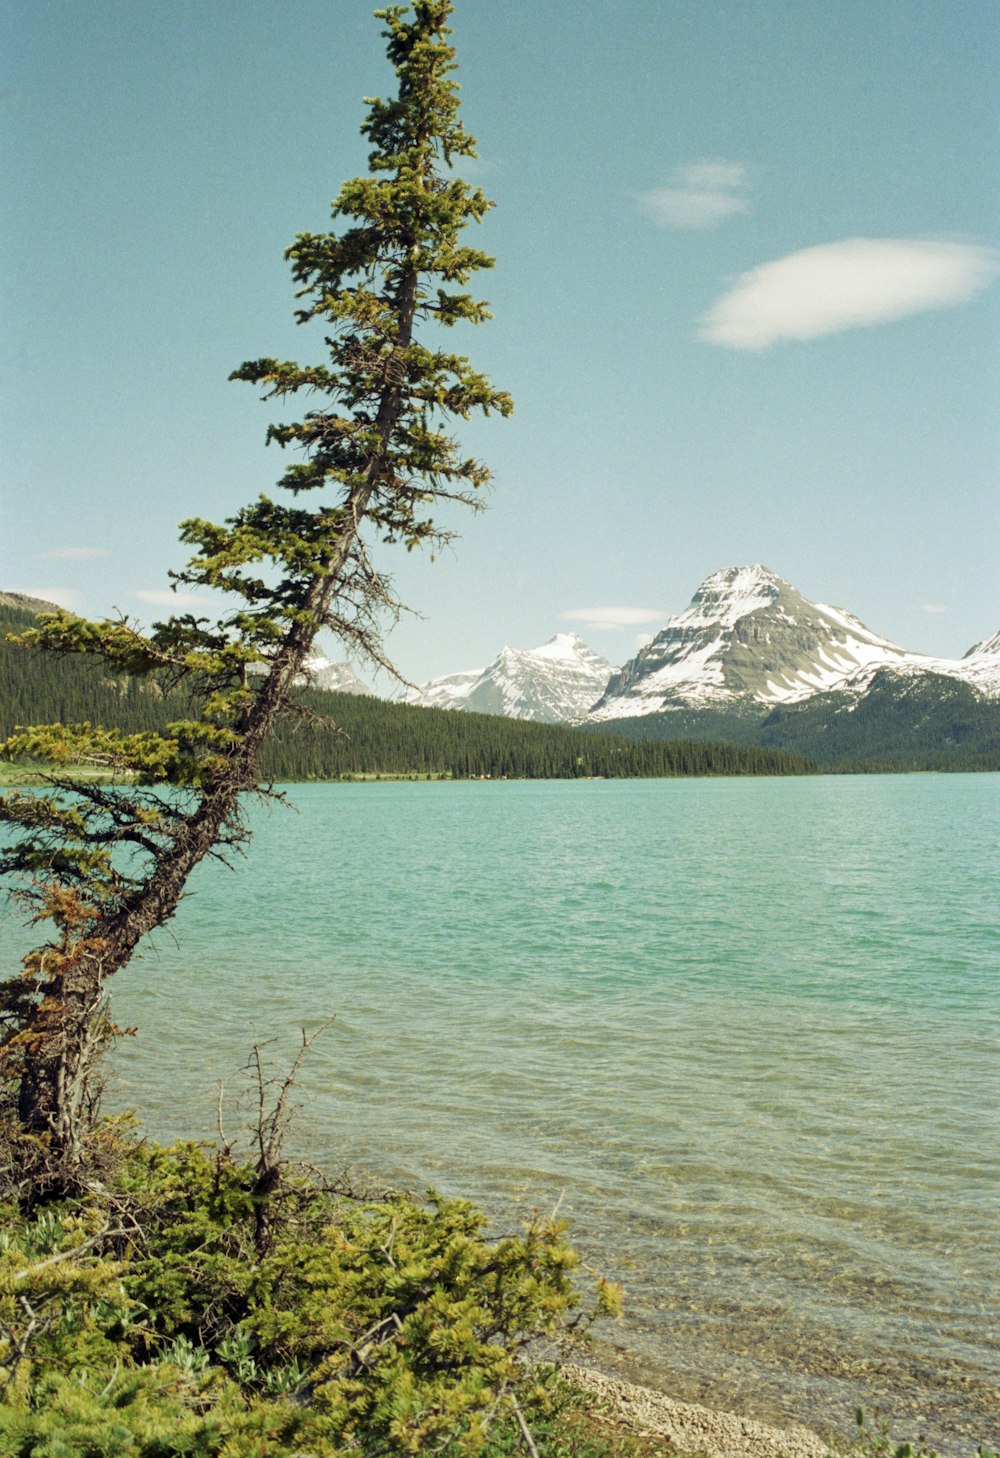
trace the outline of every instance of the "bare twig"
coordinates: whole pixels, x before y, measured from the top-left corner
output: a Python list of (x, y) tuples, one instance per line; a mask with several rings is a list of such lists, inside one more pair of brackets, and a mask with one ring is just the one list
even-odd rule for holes
[(217, 1086), (218, 1088), (216, 1114), (216, 1122), (221, 1146), (220, 1157), (225, 1160), (231, 1157), (232, 1144), (225, 1133), (223, 1121), (223, 1108), (225, 1088), (224, 1081), (220, 1079)]
[(510, 1397), (511, 1406), (516, 1419), (527, 1450), (531, 1458), (540, 1458), (539, 1452), (532, 1435), (515, 1396), (511, 1392)]
[(310, 1034), (302, 1028), (302, 1042), (291, 1068), (280, 1084), (277, 1100), (268, 1112), (268, 1090), (279, 1080), (267, 1077), (262, 1049), (268, 1045), (255, 1042), (246, 1067), (255, 1083), (256, 1113), (253, 1135), (256, 1151), (255, 1178), (250, 1191), (256, 1199), (255, 1224), (255, 1243), (259, 1254), (265, 1253), (271, 1242), (272, 1198), (281, 1183), (284, 1141), (291, 1123), (299, 1109), (288, 1104), (303, 1061), (314, 1042), (336, 1019), (331, 1016)]
[(15, 1273), (12, 1279), (16, 1281), (24, 1280), (47, 1268), (80, 1255), (104, 1240), (128, 1234), (124, 1229), (113, 1229), (105, 1227), (87, 1240), (76, 1246), (60, 1252)]

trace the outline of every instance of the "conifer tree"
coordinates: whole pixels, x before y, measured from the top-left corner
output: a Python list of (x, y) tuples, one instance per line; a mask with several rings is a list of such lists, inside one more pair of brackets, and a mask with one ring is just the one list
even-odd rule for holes
[[(181, 614), (142, 632), (125, 621), (90, 622), (62, 611), (46, 616), (20, 640), (33, 651), (94, 656), (120, 674), (150, 676), (190, 696), (192, 715), (161, 733), (124, 733), (111, 726), (52, 724), (24, 730), (0, 747), (0, 757), (41, 759), (51, 767), (45, 793), (10, 793), (0, 801), (0, 818), (8, 828), (0, 855), (0, 870), (17, 875), (37, 921), (49, 925), (49, 939), (28, 955), (21, 973), (3, 985), (1, 1057), (7, 1099), (64, 1172), (81, 1168), (94, 1113), (95, 1067), (114, 1030), (107, 1013), (106, 980), (128, 962), (141, 940), (173, 916), (192, 870), (205, 856), (223, 856), (246, 838), (246, 797), (260, 792), (261, 747), (292, 706), (292, 692), (320, 629), (331, 629), (348, 647), (385, 664), (378, 623), (396, 605), (371, 549), (384, 541), (414, 546), (443, 537), (432, 512), (444, 500), (475, 504), (489, 472), (449, 435), (449, 417), (512, 411), (511, 401), (461, 356), (443, 348), (432, 327), (487, 319), (487, 306), (465, 291), (470, 277), (493, 260), (460, 240), (466, 224), (480, 221), (491, 204), (459, 177), (454, 165), (476, 153), (459, 119), (453, 47), (448, 42), (451, 0), (417, 0), (378, 11), (399, 85), (392, 100), (373, 100), (362, 129), (371, 146), (368, 174), (345, 183), (333, 204), (333, 232), (300, 235), (288, 252), (297, 289), (299, 322), (323, 321), (327, 362), (309, 367), (268, 357), (245, 363), (231, 377), (260, 387), (264, 398), (310, 397), (310, 408), (296, 421), (271, 425), (267, 440), (296, 453), (279, 479), (279, 498), (260, 497), (220, 525), (196, 518), (181, 524), (182, 540), (195, 551), (178, 584), (223, 590), (229, 604), (215, 621)], [(83, 764), (111, 769), (114, 783), (80, 782), (66, 767)]]

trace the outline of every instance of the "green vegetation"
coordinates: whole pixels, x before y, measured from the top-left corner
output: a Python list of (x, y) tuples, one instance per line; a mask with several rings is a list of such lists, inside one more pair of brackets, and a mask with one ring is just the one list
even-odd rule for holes
[[(777, 775), (815, 772), (809, 761), (777, 751), (687, 740), (642, 742), (586, 730), (384, 702), (376, 698), (304, 689), (294, 695), (299, 716), (280, 725), (261, 750), (262, 774), (277, 781), (376, 777), (517, 778), (654, 777), (680, 775)], [(19, 724), (44, 716), (66, 723), (116, 724), (124, 733), (163, 732), (167, 723), (189, 712), (188, 700), (152, 678), (110, 677), (83, 655), (60, 658), (24, 654), (5, 637), (30, 625), (31, 619), (15, 610), (0, 608), (0, 738), (12, 735)]]
[[(389, 1195), (369, 1200), (270, 1168), (269, 1185), (260, 1166), (191, 1144), (160, 1149), (106, 1124), (102, 1129), (101, 1178), (87, 1194), (36, 1203), (23, 1188), (3, 1209), (4, 1233), (0, 1241), (0, 1451), (12, 1458), (94, 1458), (115, 1455), (260, 1455), (493, 1454), (519, 1451), (530, 1422), (551, 1431), (560, 1400), (551, 1374), (527, 1366), (521, 1354), (532, 1339), (580, 1337), (594, 1316), (617, 1310), (618, 1292), (599, 1282), (585, 1312), (572, 1282), (578, 1263), (558, 1221), (539, 1218), (524, 1232), (487, 1240), (482, 1216), (463, 1202)], [(567, 1452), (553, 1432), (545, 1454)], [(4, 1183), (13, 1197), (17, 1183), (8, 1167)], [(612, 1453), (595, 1443), (579, 1453)]]
[[(398, 607), (373, 554), (385, 543), (438, 544), (450, 536), (433, 519), (444, 502), (476, 505), (490, 472), (447, 433), (455, 419), (512, 411), (512, 400), (443, 343), (443, 329), (486, 321), (490, 312), (465, 286), (493, 260), (461, 241), (466, 226), (481, 221), (491, 203), (453, 170), (475, 147), (461, 123), (447, 0), (414, 0), (412, 14), (397, 5), (378, 12), (398, 86), (394, 97), (370, 100), (362, 131), (370, 145), (367, 174), (344, 183), (333, 203), (334, 232), (300, 234), (289, 250), (301, 324), (320, 323), (327, 359), (313, 366), (265, 357), (243, 363), (231, 377), (261, 388), (265, 399), (309, 401), (303, 418), (270, 425), (266, 440), (298, 455), (278, 477), (279, 500), (261, 496), (220, 525), (197, 518), (182, 523), (182, 541), (195, 552), (176, 582), (225, 594), (219, 618), (174, 616), (145, 633), (125, 621), (88, 622), (62, 610), (43, 615), (19, 637), (22, 648), (59, 657), (83, 655), (101, 667), (103, 683), (147, 723), (132, 730), (121, 717), (58, 718), (17, 731), (0, 748), (0, 759), (37, 760), (51, 766), (49, 789), (0, 797), (0, 820), (9, 830), (0, 850), (0, 871), (16, 876), (35, 923), (50, 923), (50, 940), (37, 947), (0, 994), (0, 1075), (17, 1089), (17, 1117), (44, 1150), (45, 1179), (73, 1189), (86, 1169), (95, 1067), (116, 1030), (106, 1013), (106, 980), (127, 963), (143, 938), (172, 918), (195, 866), (246, 841), (246, 796), (264, 793), (263, 747), (293, 710), (294, 686), (322, 628), (332, 630), (347, 647), (384, 664), (378, 625)], [(68, 768), (81, 765), (114, 771), (113, 784), (74, 779)], [(170, 716), (149, 725), (158, 694)]]
[(927, 674), (915, 679), (885, 670), (876, 675), (867, 694), (856, 705), (845, 702), (841, 696), (831, 695), (771, 713), (763, 725), (759, 742), (801, 753), (803, 744), (822, 745), (816, 756), (827, 765), (842, 770), (1000, 770), (1000, 703), (987, 699), (971, 686), (944, 675)]
[(742, 749), (725, 744), (662, 740), (641, 744), (613, 735), (553, 725), (531, 723), (490, 716), (385, 703), (369, 698), (308, 692), (301, 695), (303, 706), (330, 717), (340, 732), (336, 735), (305, 723), (296, 732), (279, 734), (268, 747), (265, 763), (277, 779), (328, 778), (369, 773), (407, 774), (413, 772), (461, 778), (526, 778), (635, 777), (803, 774), (815, 770), (807, 760), (751, 747)]
[(834, 692), (761, 713), (705, 710), (682, 710), (605, 723), (604, 728), (622, 736), (642, 740), (682, 735), (698, 741), (715, 740), (805, 756), (823, 769), (841, 772), (1000, 771), (1000, 705), (960, 681), (941, 675), (927, 674), (915, 679), (886, 670), (876, 674), (869, 692), (859, 701)]

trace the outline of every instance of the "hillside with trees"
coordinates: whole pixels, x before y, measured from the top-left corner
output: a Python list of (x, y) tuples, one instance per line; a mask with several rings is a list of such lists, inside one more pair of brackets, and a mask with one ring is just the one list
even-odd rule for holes
[[(261, 752), (262, 773), (276, 781), (317, 780), (377, 776), (428, 776), (458, 778), (510, 778), (651, 777), (697, 775), (771, 775), (809, 773), (815, 769), (805, 758), (759, 747), (684, 740), (638, 742), (619, 735), (392, 703), (365, 696), (302, 688), (294, 696), (297, 713), (281, 724)], [(21, 724), (39, 722), (115, 724), (125, 733), (162, 732), (168, 723), (191, 714), (188, 697), (153, 678), (109, 673), (82, 655), (57, 657), (26, 652), (7, 638), (30, 625), (34, 618), (20, 609), (0, 608), (0, 738), (10, 737)]]
[(602, 728), (642, 742), (680, 734), (696, 741), (724, 740), (735, 745), (754, 746), (808, 757), (823, 769), (837, 772), (1000, 771), (1000, 704), (955, 678), (929, 672), (914, 678), (885, 669), (876, 674), (868, 691), (859, 699), (840, 693), (818, 694), (801, 703), (785, 705), (757, 714), (745, 711), (681, 710), (604, 722)]

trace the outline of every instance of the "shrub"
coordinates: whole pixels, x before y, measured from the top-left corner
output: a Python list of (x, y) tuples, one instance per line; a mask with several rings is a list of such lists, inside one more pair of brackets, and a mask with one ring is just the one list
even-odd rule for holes
[[(164, 1148), (131, 1140), (117, 1173), (100, 1192), (51, 1204), (26, 1217), (11, 1209), (0, 1267), (0, 1452), (43, 1458), (177, 1454), (232, 1455), (308, 1453), (318, 1458), (355, 1454), (485, 1453), (491, 1429), (520, 1420), (518, 1402), (535, 1403), (537, 1378), (520, 1358), (532, 1341), (581, 1333), (595, 1314), (617, 1310), (618, 1291), (602, 1282), (586, 1311), (573, 1280), (579, 1265), (560, 1221), (539, 1219), (518, 1234), (489, 1240), (483, 1215), (464, 1201), (394, 1195), (370, 1201), (291, 1177), (269, 1195), (256, 1194), (257, 1172), (195, 1143)], [(258, 1205), (270, 1199), (269, 1247), (258, 1250)]]

